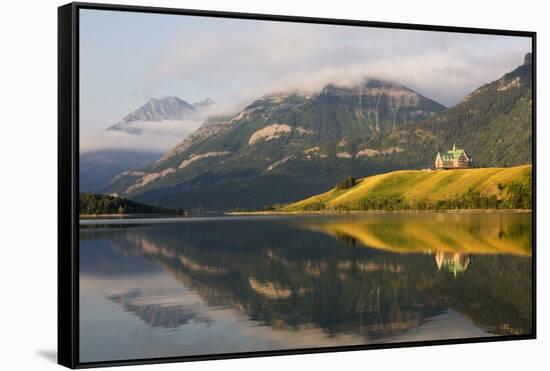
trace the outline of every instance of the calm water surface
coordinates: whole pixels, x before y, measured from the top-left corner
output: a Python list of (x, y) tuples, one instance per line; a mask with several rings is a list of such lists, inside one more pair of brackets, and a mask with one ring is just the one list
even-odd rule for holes
[(80, 354), (82, 362), (361, 344), (522, 334), (532, 332), (531, 261), (531, 213), (462, 214), (426, 213), (422, 214), (386, 214), (361, 216), (257, 217), (234, 217), (136, 221), (85, 221), (80, 230)]

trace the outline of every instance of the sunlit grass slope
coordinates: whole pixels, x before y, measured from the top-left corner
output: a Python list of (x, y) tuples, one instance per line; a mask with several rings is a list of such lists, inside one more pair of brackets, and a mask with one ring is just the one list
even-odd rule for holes
[[(524, 192), (531, 189), (532, 173), (532, 165), (523, 165), (509, 168), (482, 168), (451, 170), (410, 170), (396, 171), (360, 179), (356, 185), (351, 188), (342, 190), (334, 188), (325, 193), (283, 206), (279, 211), (342, 210), (358, 210), (365, 209), (365, 200), (396, 199), (402, 205), (410, 205), (402, 208), (412, 208), (409, 206), (423, 204), (434, 205), (439, 201), (455, 200), (472, 194), (486, 198), (496, 198), (500, 205), (506, 205), (510, 198), (514, 196), (512, 190), (519, 187)], [(320, 204), (322, 208), (315, 206)]]

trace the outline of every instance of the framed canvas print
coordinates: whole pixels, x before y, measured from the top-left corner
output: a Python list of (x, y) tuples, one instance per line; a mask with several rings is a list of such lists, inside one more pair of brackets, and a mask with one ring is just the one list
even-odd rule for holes
[(59, 363), (69, 367), (86, 367), (525, 339), (535, 339), (535, 70), (535, 32), (435, 26), (79, 3), (59, 7)]

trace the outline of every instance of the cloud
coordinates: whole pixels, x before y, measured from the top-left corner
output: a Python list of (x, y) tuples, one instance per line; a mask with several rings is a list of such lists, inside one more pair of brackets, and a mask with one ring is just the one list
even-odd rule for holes
[(216, 29), (191, 39), (187, 35), (177, 40), (154, 68), (151, 79), (158, 82), (167, 79), (185, 82), (186, 86), (193, 87), (199, 84), (220, 94), (222, 100), (235, 102), (250, 99), (269, 93), (291, 89), (315, 91), (329, 83), (344, 84), (356, 83), (362, 77), (384, 78), (404, 84), (435, 100), (449, 106), (455, 104), (477, 87), (499, 77), (521, 63), (524, 53), (530, 51), (530, 40), (525, 38), (502, 36), (459, 34), (453, 33), (302, 24), (285, 24), (278, 22), (258, 23), (252, 32), (246, 27), (227, 27), (232, 31), (222, 34)]
[[(275, 92), (289, 90), (294, 90), (312, 93), (317, 92), (330, 83), (341, 86), (354, 86), (360, 81), (367, 78), (376, 78), (398, 82), (428, 97), (448, 106), (452, 106), (476, 88), (497, 78), (508, 72), (514, 67), (520, 64), (517, 57), (522, 53), (503, 53), (489, 61), (457, 56), (453, 53), (436, 51), (419, 55), (413, 55), (406, 57), (381, 59), (370, 62), (323, 67), (307, 73), (292, 73), (270, 81), (261, 88), (267, 92)], [(252, 88), (245, 91), (250, 95), (257, 94), (257, 89)]]
[(202, 124), (203, 120), (176, 121), (167, 120), (159, 122), (139, 121), (129, 123), (127, 127), (140, 130), (140, 134), (134, 134), (122, 131), (105, 130), (88, 132), (84, 132), (80, 137), (80, 151), (84, 152), (108, 149), (142, 150), (156, 152), (162, 152), (176, 145), (177, 143), (197, 129)]
[(244, 103), (238, 104), (229, 103), (231, 104), (213, 104), (192, 115), (188, 120), (138, 121), (126, 122), (124, 126), (130, 129), (129, 132), (114, 130), (87, 130), (84, 127), (80, 136), (80, 151), (85, 152), (109, 149), (139, 150), (157, 152), (163, 152), (173, 147), (200, 127), (208, 117), (222, 115), (230, 114), (238, 111), (244, 107)]

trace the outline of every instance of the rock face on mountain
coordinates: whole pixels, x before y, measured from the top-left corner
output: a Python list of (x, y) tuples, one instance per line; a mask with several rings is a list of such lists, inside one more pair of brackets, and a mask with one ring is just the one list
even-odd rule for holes
[(115, 176), (124, 172), (142, 168), (153, 163), (159, 159), (162, 155), (162, 153), (150, 152), (115, 150), (98, 150), (80, 154), (79, 159), (79, 184), (81, 192), (96, 192), (107, 186)]
[(360, 177), (400, 169), (414, 169), (431, 167), (436, 153), (455, 142), (471, 154), (476, 164), (484, 166), (507, 166), (531, 162), (531, 66), (526, 63), (500, 79), (479, 88), (450, 110), (399, 84), (377, 80), (368, 80), (350, 88), (329, 85), (314, 95), (291, 93), (267, 95), (255, 101), (234, 116), (213, 118), (205, 122), (201, 128), (163, 156), (160, 160), (138, 173), (118, 176), (103, 192), (112, 192), (146, 203), (176, 208), (222, 210), (235, 208), (260, 209), (267, 205), (294, 201), (327, 189), (346, 176)]
[(180, 120), (184, 120), (201, 110), (215, 103), (209, 98), (195, 104), (191, 104), (177, 97), (165, 97), (163, 98), (152, 98), (136, 110), (127, 115), (114, 125), (110, 126), (107, 130), (124, 131), (133, 134), (140, 134), (142, 130), (130, 124), (137, 122), (145, 122), (171, 120), (175, 121)]

